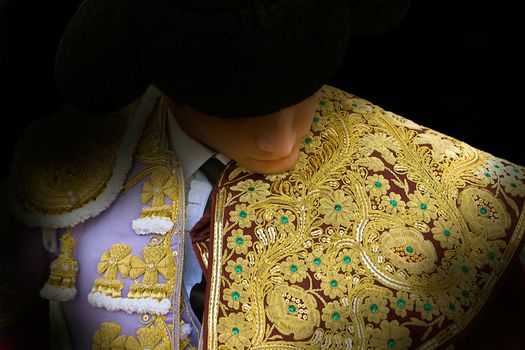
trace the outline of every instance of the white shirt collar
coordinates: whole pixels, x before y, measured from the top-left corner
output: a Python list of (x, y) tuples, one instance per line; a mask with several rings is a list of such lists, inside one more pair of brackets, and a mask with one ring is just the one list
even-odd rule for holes
[(230, 160), (230, 158), (221, 153), (215, 151), (192, 138), (183, 131), (178, 124), (171, 110), (168, 107), (168, 139), (170, 144), (170, 148), (174, 151), (176, 157), (182, 166), (185, 180), (187, 179), (192, 175), (210, 158), (214, 156), (224, 164), (227, 164)]

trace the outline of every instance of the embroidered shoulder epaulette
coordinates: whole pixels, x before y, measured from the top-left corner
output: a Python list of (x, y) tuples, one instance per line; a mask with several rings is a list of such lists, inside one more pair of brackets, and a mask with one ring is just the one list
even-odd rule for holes
[(158, 90), (149, 89), (143, 97), (148, 97), (150, 103), (141, 103), (140, 99), (114, 113), (100, 114), (85, 113), (69, 106), (51, 117), (36, 121), (27, 128), (15, 147), (10, 174), (11, 202), (18, 219), (27, 225), (48, 228), (61, 228), (73, 226), (97, 215), (109, 206), (119, 193), (132, 164), (133, 156), (147, 120), (157, 100)]
[(298, 164), (288, 173), (265, 176), (254, 174), (234, 164), (229, 165), (220, 180), (215, 200), (214, 233), (210, 241), (208, 258), (209, 298), (205, 313), (203, 349), (434, 349), (448, 342), (465, 328), (478, 314), (521, 245), (524, 229), (525, 172), (523, 167), (492, 156), (455, 139), (417, 124), (334, 87), (324, 85), (318, 110), (313, 118), (311, 132), (304, 139)]

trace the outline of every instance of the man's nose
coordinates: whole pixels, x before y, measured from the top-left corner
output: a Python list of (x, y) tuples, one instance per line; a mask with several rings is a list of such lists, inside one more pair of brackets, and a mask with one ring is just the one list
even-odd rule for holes
[(272, 160), (282, 158), (289, 155), (295, 146), (297, 141), (296, 131), (294, 127), (294, 111), (291, 109), (284, 109), (277, 112), (263, 121), (255, 134), (256, 136), (256, 146), (261, 150), (267, 152), (268, 159), (264, 160)]

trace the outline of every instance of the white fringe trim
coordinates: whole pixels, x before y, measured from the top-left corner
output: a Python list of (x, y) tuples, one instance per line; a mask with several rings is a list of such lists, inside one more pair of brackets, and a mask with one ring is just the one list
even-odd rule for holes
[(182, 324), (180, 328), (180, 332), (179, 334), (182, 340), (183, 339), (187, 339), (190, 335), (192, 332), (192, 328), (190, 324), (188, 324), (184, 323), (186, 324)]
[[(12, 163), (9, 180), (11, 189), (10, 198), (14, 208), (17, 217), (28, 226), (36, 226), (50, 228), (60, 228), (74, 226), (91, 218), (96, 216), (109, 207), (116, 198), (120, 192), (123, 184), (132, 165), (134, 152), (142, 134), (145, 124), (162, 92), (152, 85), (150, 85), (144, 94), (141, 102), (135, 111), (128, 128), (117, 151), (116, 158), (116, 163), (111, 177), (106, 186), (106, 188), (96, 199), (77, 209), (65, 214), (57, 215), (42, 214), (41, 212), (27, 212), (23, 206), (16, 199), (16, 180), (14, 174), (17, 174), (16, 162)], [(18, 158), (15, 150), (14, 159)]]
[(64, 302), (72, 300), (76, 297), (77, 289), (75, 288), (62, 288), (53, 286), (47, 283), (46, 282), (44, 286), (40, 291), (40, 296), (45, 299), (57, 301)]
[(170, 231), (173, 228), (174, 224), (169, 218), (163, 217), (147, 217), (143, 218), (136, 219), (132, 221), (132, 227), (135, 232), (140, 235), (151, 234), (159, 234), (163, 235)]
[(162, 299), (160, 302), (153, 298), (139, 298), (135, 299), (129, 298), (114, 298), (99, 292), (89, 293), (88, 298), (88, 302), (93, 306), (105, 309), (109, 311), (124, 311), (129, 314), (136, 313), (140, 314), (147, 313), (159, 315), (163, 315), (168, 313), (171, 306), (170, 300), (166, 298)]

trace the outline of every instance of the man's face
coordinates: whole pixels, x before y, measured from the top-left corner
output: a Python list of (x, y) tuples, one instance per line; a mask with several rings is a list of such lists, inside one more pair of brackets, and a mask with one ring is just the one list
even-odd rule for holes
[(184, 132), (196, 140), (221, 153), (231, 158), (250, 171), (263, 174), (274, 174), (284, 172), (292, 169), (299, 159), (299, 151), (300, 145), (304, 138), (309, 132), (314, 115), (319, 103), (320, 92), (319, 89), (316, 93), (297, 104), (273, 113), (257, 117), (233, 119), (223, 119), (201, 113), (188, 106), (179, 107), (168, 98), (168, 105)]

